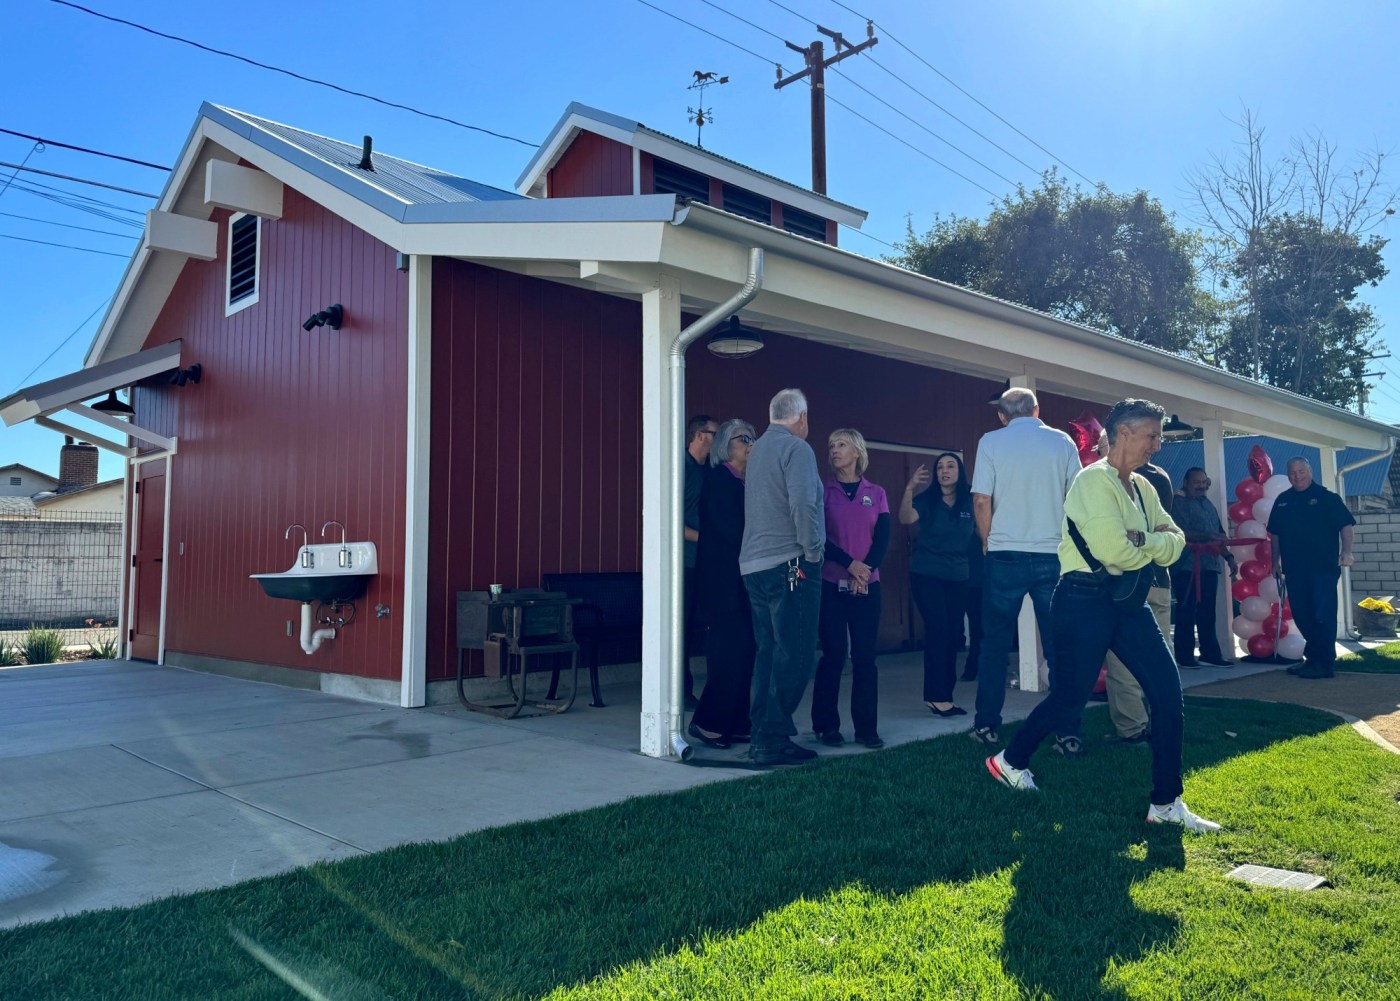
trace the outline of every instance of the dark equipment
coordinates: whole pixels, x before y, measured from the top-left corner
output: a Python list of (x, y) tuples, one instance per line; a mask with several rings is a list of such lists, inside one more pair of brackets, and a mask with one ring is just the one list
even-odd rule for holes
[[(527, 715), (567, 712), (577, 695), (579, 647), (573, 636), (573, 606), (579, 602), (563, 594), (554, 594), (536, 589), (516, 589), (493, 595), (486, 591), (457, 592), (457, 694), (464, 708), (508, 719), (518, 717), (527, 702), (527, 680), (531, 657), (569, 654), (572, 677), (568, 700), (556, 699), (560, 668), (555, 665), (547, 698), (529, 704), (538, 711)], [(515, 702), (492, 705), (473, 703), (466, 697), (463, 686), (464, 649), (484, 650), (486, 678), (504, 678)]]

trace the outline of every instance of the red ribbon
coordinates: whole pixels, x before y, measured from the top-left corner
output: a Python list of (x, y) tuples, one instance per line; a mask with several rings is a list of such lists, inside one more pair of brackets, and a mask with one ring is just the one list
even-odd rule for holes
[(1186, 548), (1190, 550), (1193, 556), (1192, 583), (1195, 593), (1195, 599), (1198, 604), (1201, 599), (1201, 585), (1200, 581), (1202, 557), (1206, 555), (1215, 556), (1220, 556), (1224, 555), (1226, 545), (1233, 543), (1213, 541), (1202, 543), (1187, 543)]

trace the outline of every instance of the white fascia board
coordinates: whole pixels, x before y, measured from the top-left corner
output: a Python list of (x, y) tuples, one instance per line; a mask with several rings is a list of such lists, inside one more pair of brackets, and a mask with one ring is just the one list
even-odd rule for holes
[(634, 145), (640, 150), (673, 162), (705, 175), (740, 187), (823, 218), (833, 220), (854, 229), (860, 229), (868, 213), (841, 205), (800, 187), (754, 173), (648, 132), (637, 132)]
[(397, 245), (404, 253), (465, 258), (497, 258), (523, 260), (611, 260), (655, 263), (658, 259), (665, 231), (672, 224), (651, 221), (630, 223), (485, 223), (433, 226), (425, 225), (405, 227), (403, 240)]
[(517, 193), (531, 197), (542, 197), (545, 178), (579, 131), (588, 131), (631, 147), (639, 124), (589, 109), (593, 116), (574, 109), (585, 107), (572, 102), (544, 143), (523, 170), (515, 185)]
[[(966, 371), (1007, 374), (1034, 373), (1040, 387), (1105, 402), (1145, 394), (1196, 416), (1221, 418), (1231, 427), (1290, 437), (1326, 446), (1384, 447), (1394, 428), (1154, 350), (900, 270), (825, 247), (838, 270), (782, 253), (769, 242), (764, 287), (750, 309), (771, 318), (779, 331), (783, 321), (834, 334), (819, 339), (857, 349), (945, 368), (960, 365)], [(660, 263), (665, 270), (707, 277), (682, 280), (682, 291), (713, 296), (714, 280), (729, 286), (742, 282), (741, 241), (714, 239), (683, 226), (667, 228)], [(788, 254), (808, 252), (808, 241), (789, 241)], [(753, 227), (753, 236), (772, 236)]]
[(149, 251), (168, 252), (178, 256), (207, 261), (216, 259), (218, 228), (216, 224), (204, 219), (196, 219), (169, 212), (153, 209), (146, 213), (146, 227), (143, 237), (143, 247)]
[(211, 160), (206, 164), (205, 173), (204, 202), (208, 205), (274, 220), (282, 217), (284, 184), (264, 172), (217, 160)]
[(129, 386), (142, 380), (181, 367), (182, 341), (178, 339), (139, 353), (52, 379), (20, 390), (0, 401), (0, 418), (9, 426), (63, 409), (73, 404), (99, 396), (112, 390)]

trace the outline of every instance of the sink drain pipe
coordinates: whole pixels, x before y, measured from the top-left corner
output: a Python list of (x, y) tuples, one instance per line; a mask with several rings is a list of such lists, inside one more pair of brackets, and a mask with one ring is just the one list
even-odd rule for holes
[(300, 643), (305, 654), (310, 655), (316, 652), (324, 641), (335, 638), (337, 632), (332, 628), (325, 628), (313, 630), (312, 602), (301, 602), (301, 620)]
[[(678, 760), (687, 761), (694, 752), (684, 738), (684, 670), (687, 658), (684, 637), (684, 483), (686, 452), (683, 444), (678, 448), (674, 441), (670, 443), (669, 486), (674, 507), (671, 530), (671, 573), (668, 615), (670, 626), (670, 715), (671, 747)], [(670, 393), (670, 426), (673, 436), (679, 435), (685, 427), (685, 353), (688, 347), (750, 302), (758, 293), (763, 284), (764, 252), (761, 248), (751, 248), (748, 253), (748, 274), (744, 286), (732, 297), (692, 323), (678, 334), (670, 346), (668, 366)]]

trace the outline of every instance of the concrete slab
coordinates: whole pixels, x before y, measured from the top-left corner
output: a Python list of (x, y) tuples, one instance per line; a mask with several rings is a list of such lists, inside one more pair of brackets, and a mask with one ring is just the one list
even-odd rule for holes
[(0, 759), (0, 823), (199, 791), (203, 786), (138, 758), (114, 745)]

